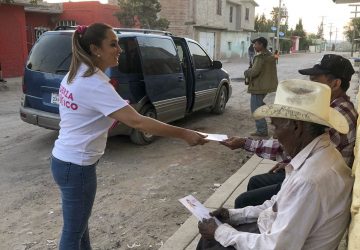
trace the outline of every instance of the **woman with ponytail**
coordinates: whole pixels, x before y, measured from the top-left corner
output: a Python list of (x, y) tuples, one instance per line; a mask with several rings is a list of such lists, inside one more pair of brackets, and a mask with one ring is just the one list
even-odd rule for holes
[(118, 39), (111, 26), (101, 23), (95, 23), (89, 26), (79, 26), (73, 34), (72, 45), (73, 52), (70, 70), (61, 83), (59, 91), (59, 97), (60, 101), (59, 110), (61, 120), (59, 135), (52, 152), (51, 167), (53, 176), (60, 189), (61, 193), (64, 224), (59, 249), (63, 250), (77, 250), (91, 249), (90, 243), (88, 223), (94, 201), (97, 186), (96, 173), (96, 166), (104, 152), (106, 144), (108, 130), (114, 122), (119, 121), (130, 127), (156, 135), (172, 137), (182, 139), (192, 146), (206, 143), (205, 139), (195, 131), (172, 126), (139, 114), (125, 101), (118, 94), (110, 83), (108, 76), (104, 73), (107, 68), (117, 66), (121, 50), (118, 44)]

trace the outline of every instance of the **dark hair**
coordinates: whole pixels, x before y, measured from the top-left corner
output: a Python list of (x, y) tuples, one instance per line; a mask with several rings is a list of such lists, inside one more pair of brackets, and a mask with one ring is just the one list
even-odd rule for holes
[(340, 87), (345, 93), (349, 88), (350, 86), (350, 82), (346, 80), (335, 76), (331, 74), (327, 74), (325, 75), (329, 81), (331, 81), (336, 79), (340, 79), (341, 80), (341, 84)]
[(257, 38), (253, 40), (252, 39), (252, 43), (258, 42), (258, 43), (262, 44), (264, 48), (267, 48), (268, 42), (266, 38), (264, 37), (259, 37)]
[(72, 58), (67, 82), (70, 83), (74, 78), (79, 68), (81, 63), (85, 63), (89, 67), (87, 71), (85, 72), (83, 76), (86, 77), (93, 75), (95, 72), (95, 66), (93, 62), (92, 56), (90, 49), (90, 45), (95, 45), (101, 48), (102, 41), (106, 38), (106, 34), (107, 30), (112, 29), (112, 27), (106, 24), (102, 23), (94, 23), (89, 26), (80, 32), (77, 29), (74, 33), (72, 39)]

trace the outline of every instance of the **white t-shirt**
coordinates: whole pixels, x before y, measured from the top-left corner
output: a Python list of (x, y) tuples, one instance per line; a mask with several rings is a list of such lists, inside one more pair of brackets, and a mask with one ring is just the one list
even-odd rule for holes
[(53, 156), (60, 160), (84, 166), (95, 164), (103, 154), (105, 149), (108, 131), (115, 120), (107, 116), (129, 104), (121, 98), (109, 81), (110, 80), (101, 70), (97, 69), (96, 73), (89, 77), (82, 77), (88, 67), (82, 63), (73, 81), (69, 84), (67, 83), (68, 73), (64, 78), (61, 83), (59, 91), (59, 95), (60, 130), (59, 135), (52, 152)]

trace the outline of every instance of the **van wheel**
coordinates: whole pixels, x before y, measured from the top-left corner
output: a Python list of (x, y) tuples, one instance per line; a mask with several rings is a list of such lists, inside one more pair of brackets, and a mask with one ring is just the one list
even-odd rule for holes
[(219, 93), (217, 97), (215, 105), (212, 109), (212, 113), (218, 114), (222, 114), (224, 112), (228, 97), (228, 91), (226, 87), (227, 86), (223, 86), (225, 85), (221, 86)]
[[(149, 144), (154, 141), (156, 137), (154, 135), (144, 132), (143, 132), (133, 129), (133, 131), (131, 133), (130, 138), (133, 143), (140, 145), (145, 145)], [(145, 116), (147, 116), (156, 119), (156, 113), (155, 108), (148, 104), (146, 104), (140, 111), (139, 113)]]

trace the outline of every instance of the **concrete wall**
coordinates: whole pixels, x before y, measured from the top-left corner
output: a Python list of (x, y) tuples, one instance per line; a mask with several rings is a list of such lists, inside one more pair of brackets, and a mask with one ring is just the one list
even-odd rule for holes
[(173, 34), (179, 36), (192, 37), (193, 33), (192, 32), (193, 29), (192, 26), (194, 23), (194, 17), (193, 0), (171, 0), (173, 1), (165, 0), (160, 0), (161, 6), (161, 16), (169, 20), (170, 21), (170, 25), (168, 30)]
[[(243, 3), (242, 1), (242, 7), (241, 14), (242, 18), (241, 21), (242, 24), (241, 25), (243, 29), (252, 30), (254, 29), (255, 12), (255, 8), (253, 4), (254, 3), (252, 3), (248, 1), (244, 1)], [(246, 8), (249, 8), (249, 20), (245, 20), (245, 16)]]
[(23, 6), (14, 5), (6, 4), (0, 4), (0, 21), (1, 25), (0, 34), (0, 61), (2, 68), (3, 78), (20, 76), (23, 74), (24, 64), (28, 53), (26, 43), (25, 14)]
[[(351, 223), (349, 229), (348, 250), (359, 250), (360, 248), (360, 209), (360, 158), (359, 160), (360, 154), (360, 116), (357, 121), (356, 142), (354, 150), (355, 160), (353, 166), (352, 165), (353, 174), (355, 177), (355, 181), (353, 189), (353, 197), (351, 208), (351, 215), (352, 213)], [(358, 97), (357, 100), (357, 110), (360, 111), (360, 102)]]
[(238, 59), (242, 57), (247, 57), (247, 50), (250, 44), (250, 32), (222, 32), (221, 35), (220, 50), (219, 59), (223, 59), (228, 58)]

